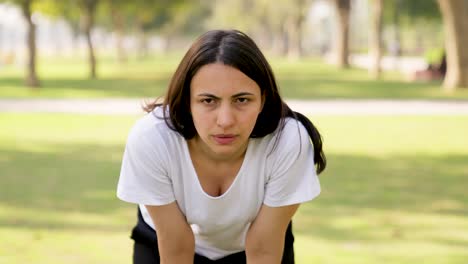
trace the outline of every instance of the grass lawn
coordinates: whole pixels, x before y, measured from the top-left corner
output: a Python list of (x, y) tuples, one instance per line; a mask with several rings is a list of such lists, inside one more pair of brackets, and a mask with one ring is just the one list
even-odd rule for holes
[[(181, 58), (181, 53), (162, 56), (157, 56), (143, 60), (130, 60), (125, 64), (120, 64), (110, 57), (101, 58), (98, 62), (98, 80), (87, 80), (88, 68), (86, 61), (82, 58), (65, 59), (49, 58), (42, 58), (38, 60), (38, 71), (43, 87), (37, 90), (32, 90), (23, 85), (23, 69), (16, 66), (11, 66), (0, 68), (0, 98), (89, 98), (112, 97), (140, 97), (151, 98), (163, 95), (171, 77)], [(411, 83), (404, 81), (405, 78), (396, 73), (386, 72), (380, 81), (371, 80), (366, 70), (359, 69), (339, 70), (316, 59), (305, 59), (294, 63), (283, 59), (274, 58), (270, 60), (280, 86), (282, 95), (288, 98), (304, 99), (367, 98), (398, 99), (468, 99), (468, 89), (462, 89), (453, 94), (444, 93), (440, 86), (440, 82), (420, 83)]]
[[(398, 263), (466, 263), (468, 256), (468, 200), (468, 142), (466, 138), (468, 127), (468, 116), (395, 116), (356, 116), (350, 117), (320, 116), (314, 119), (324, 136), (325, 148), (328, 155), (329, 167), (321, 177), (323, 192), (319, 198), (302, 206), (295, 218), (295, 226), (297, 263)], [(101, 116), (50, 114), (0, 114), (0, 263), (130, 263), (132, 244), (128, 237), (130, 228), (135, 223), (135, 207), (116, 200), (115, 191), (126, 134), (137, 116)]]

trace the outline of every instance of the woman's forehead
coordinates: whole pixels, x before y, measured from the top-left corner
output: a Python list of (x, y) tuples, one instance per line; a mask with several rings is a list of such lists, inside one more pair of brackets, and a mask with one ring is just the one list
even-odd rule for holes
[(260, 94), (260, 88), (256, 82), (239, 70), (231, 66), (220, 63), (213, 63), (205, 65), (199, 69), (192, 79), (191, 82), (191, 92), (196, 94), (197, 93), (232, 93), (247, 92), (255, 94)]

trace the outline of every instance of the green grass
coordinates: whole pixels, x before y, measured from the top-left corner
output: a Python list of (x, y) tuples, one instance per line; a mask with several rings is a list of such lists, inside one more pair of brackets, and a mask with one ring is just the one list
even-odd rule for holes
[[(9, 66), (0, 68), (0, 98), (83, 98), (126, 97), (151, 98), (163, 95), (168, 83), (182, 56), (181, 54), (162, 55), (156, 56), (142, 60), (131, 59), (125, 64), (119, 64), (116, 60), (109, 57), (105, 57), (98, 60), (98, 80), (88, 80), (88, 67), (86, 61), (82, 58), (41, 58), (38, 62), (38, 71), (43, 86), (36, 90), (28, 88), (23, 85), (23, 69), (16, 66)], [(445, 93), (440, 86), (440, 82), (422, 82), (412, 83), (405, 81), (405, 77), (393, 72), (386, 72), (380, 81), (370, 79), (366, 70), (359, 69), (339, 70), (333, 66), (324, 64), (319, 59), (305, 59), (300, 61), (292, 62), (283, 59), (273, 58), (271, 63), (284, 97), (301, 99), (356, 98), (411, 99), (468, 99), (468, 89), (461, 89), (452, 94)]]
[(329, 156), (329, 167), (321, 178), (323, 192), (319, 199), (303, 206), (296, 218), (297, 247), (299, 263), (464, 263), (468, 257), (468, 194), (465, 189), (468, 184), (468, 142), (463, 138), (468, 130), (468, 117), (435, 117), (319, 117), (316, 122), (322, 127)]
[[(315, 201), (302, 205), (294, 221), (297, 263), (435, 263), (465, 263), (468, 258), (468, 196), (466, 189), (468, 185), (468, 142), (466, 138), (468, 127), (468, 116), (373, 116), (340, 117), (336, 116), (320, 116), (314, 119), (323, 134), (329, 166), (321, 177), (322, 193)], [(0, 263), (130, 263), (132, 246), (129, 231), (135, 221), (135, 207), (115, 199), (115, 191), (126, 134), (137, 116), (100, 116), (53, 114), (11, 114), (1, 113), (0, 121)]]
[(70, 116), (58, 114), (42, 115), (0, 114), (1, 125), (0, 138), (0, 184), (1, 188), (0, 199), (0, 263), (130, 263), (131, 243), (129, 239), (129, 229), (134, 221), (134, 213), (130, 206), (115, 200), (115, 190), (124, 143), (127, 132), (134, 119), (130, 117), (110, 117)]

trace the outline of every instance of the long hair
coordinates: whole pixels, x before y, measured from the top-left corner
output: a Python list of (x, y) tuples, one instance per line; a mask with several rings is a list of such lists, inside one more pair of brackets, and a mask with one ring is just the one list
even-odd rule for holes
[(169, 128), (179, 133), (186, 139), (192, 139), (197, 133), (190, 112), (190, 82), (199, 69), (205, 65), (215, 63), (221, 63), (236, 68), (258, 84), (261, 90), (261, 94), (264, 99), (264, 104), (250, 137), (254, 138), (263, 137), (273, 132), (277, 129), (281, 132), (284, 126), (285, 118), (290, 117), (297, 119), (305, 126), (314, 145), (314, 162), (317, 168), (317, 173), (322, 172), (326, 165), (326, 160), (322, 148), (322, 140), (318, 131), (312, 123), (303, 115), (293, 111), (282, 101), (272, 69), (265, 57), (252, 39), (245, 34), (237, 30), (213, 30), (201, 35), (192, 45), (186, 53), (171, 79), (167, 92), (162, 103), (154, 102), (147, 104), (144, 108), (148, 113), (158, 106), (163, 106), (163, 117)]

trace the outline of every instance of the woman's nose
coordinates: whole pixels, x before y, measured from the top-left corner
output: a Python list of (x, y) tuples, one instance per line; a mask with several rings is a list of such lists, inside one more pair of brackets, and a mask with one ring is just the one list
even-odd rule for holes
[(223, 128), (229, 127), (233, 125), (235, 123), (235, 119), (233, 110), (230, 105), (223, 105), (219, 108), (217, 118), (217, 125)]

